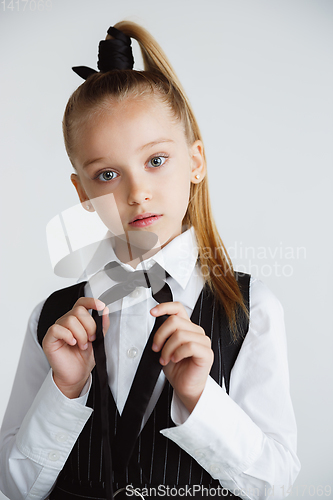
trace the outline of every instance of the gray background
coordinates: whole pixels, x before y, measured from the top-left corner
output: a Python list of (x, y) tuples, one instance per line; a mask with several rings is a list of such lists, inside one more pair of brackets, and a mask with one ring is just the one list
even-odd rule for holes
[(69, 95), (82, 81), (69, 69), (74, 65), (96, 66), (97, 45), (109, 26), (125, 18), (141, 23), (155, 36), (168, 55), (190, 97), (204, 136), (212, 201), (218, 227), (236, 265), (259, 277), (274, 291), (284, 306), (288, 337), (291, 389), (299, 432), (299, 452), (302, 468), (290, 498), (318, 498), (321, 486), (333, 486), (332, 461), (332, 298), (332, 175), (333, 1), (329, 0), (117, 0), (53, 0), (49, 11), (40, 10), (46, 2), (13, 2), (14, 10), (10, 10), (8, 1), (0, 5), (1, 115), (1, 278), (0, 422), (3, 416), (10, 393), (28, 318), (34, 306), (54, 290), (73, 282), (54, 275), (50, 264), (44, 229), (52, 218), (78, 201), (69, 179), (71, 168), (63, 146), (61, 127), (62, 114)]

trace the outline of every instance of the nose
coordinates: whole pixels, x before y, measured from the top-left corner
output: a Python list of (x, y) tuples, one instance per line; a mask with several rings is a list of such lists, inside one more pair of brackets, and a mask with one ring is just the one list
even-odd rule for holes
[(152, 195), (150, 187), (148, 186), (147, 179), (141, 178), (135, 177), (137, 178), (131, 177), (133, 178), (128, 179), (128, 204), (130, 205), (141, 204), (151, 199)]

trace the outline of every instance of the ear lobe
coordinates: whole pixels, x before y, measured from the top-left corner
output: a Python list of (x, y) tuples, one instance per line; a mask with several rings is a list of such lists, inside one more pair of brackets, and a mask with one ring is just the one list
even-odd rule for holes
[(198, 140), (193, 143), (191, 147), (191, 159), (192, 163), (191, 172), (191, 182), (197, 184), (202, 181), (206, 174), (206, 165), (204, 153), (204, 149), (202, 141)]
[(84, 209), (90, 212), (91, 212), (95, 211), (83, 187), (82, 186), (80, 179), (78, 175), (73, 173), (72, 175), (71, 173), (71, 181), (75, 188), (79, 197), (81, 203)]

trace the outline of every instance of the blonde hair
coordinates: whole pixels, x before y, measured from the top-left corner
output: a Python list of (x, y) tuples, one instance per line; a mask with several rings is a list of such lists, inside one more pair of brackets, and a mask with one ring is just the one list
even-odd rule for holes
[[(154, 38), (142, 27), (132, 22), (124, 21), (115, 24), (115, 28), (137, 41), (140, 47), (144, 64), (144, 71), (124, 70), (116, 70), (93, 74), (73, 93), (67, 104), (63, 121), (63, 130), (66, 149), (74, 168), (75, 134), (87, 117), (92, 116), (102, 110), (114, 100), (119, 101), (128, 98), (151, 96), (152, 94), (167, 105), (173, 116), (183, 124), (186, 138), (190, 145), (197, 140), (202, 141), (202, 137), (190, 103), (176, 74), (163, 51)], [(235, 339), (239, 334), (237, 330), (237, 322), (239, 311), (247, 313), (239, 287), (233, 271), (232, 263), (215, 225), (210, 202), (207, 176), (198, 184), (191, 184), (189, 204), (182, 225), (195, 228), (198, 244), (199, 259), (204, 278), (212, 291), (224, 308)], [(107, 35), (106, 39), (113, 38)]]

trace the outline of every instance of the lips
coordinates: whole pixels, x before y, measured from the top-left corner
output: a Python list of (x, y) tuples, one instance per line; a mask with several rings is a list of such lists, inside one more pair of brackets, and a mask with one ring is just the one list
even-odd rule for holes
[(155, 216), (158, 217), (159, 215), (160, 214), (150, 213), (142, 213), (144, 214), (139, 214), (134, 217), (130, 222), (130, 224), (138, 220), (141, 220), (146, 218), (155, 217)]
[(149, 213), (143, 213), (145, 214), (140, 214), (135, 216), (129, 223), (131, 226), (142, 227), (147, 226), (152, 224), (161, 218), (161, 214)]

